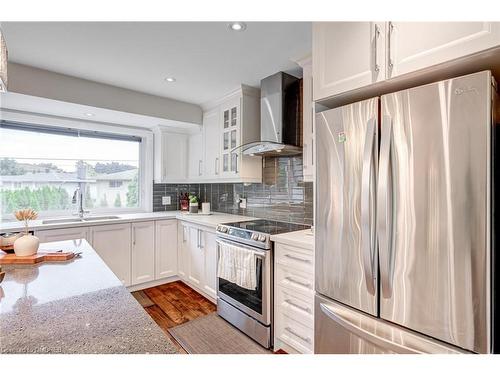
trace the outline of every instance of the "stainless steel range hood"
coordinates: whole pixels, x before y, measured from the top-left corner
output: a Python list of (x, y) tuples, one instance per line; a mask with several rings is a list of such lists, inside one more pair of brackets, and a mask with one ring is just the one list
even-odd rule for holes
[(241, 146), (243, 154), (248, 155), (279, 156), (288, 156), (302, 154), (301, 92), (300, 79), (283, 72), (280, 72), (261, 80), (261, 137), (260, 142), (254, 142)]

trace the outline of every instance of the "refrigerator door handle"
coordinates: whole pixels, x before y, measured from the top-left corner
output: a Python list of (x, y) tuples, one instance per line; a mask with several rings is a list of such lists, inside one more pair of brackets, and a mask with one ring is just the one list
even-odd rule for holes
[(377, 229), (379, 249), (381, 286), (382, 298), (390, 298), (392, 295), (392, 283), (390, 275), (391, 274), (392, 242), (393, 233), (394, 229), (392, 224), (393, 212), (392, 189), (391, 156), (392, 124), (392, 120), (388, 115), (382, 116), (381, 135), (378, 182), (377, 191)]
[(421, 354), (422, 352), (416, 349), (400, 345), (397, 343), (384, 338), (364, 328), (351, 319), (350, 320), (349, 312), (345, 312), (332, 306), (328, 306), (324, 303), (320, 303), (321, 311), (328, 317), (354, 335), (378, 347), (386, 349), (395, 353), (404, 354)]
[(373, 150), (375, 142), (377, 120), (373, 118), (368, 121), (363, 154), (362, 174), (361, 195), (361, 243), (363, 254), (363, 265), (367, 290), (371, 295), (375, 295), (375, 286), (374, 263), (376, 256), (376, 247), (375, 234), (373, 230), (375, 226), (374, 218), (375, 208), (371, 193), (373, 188), (375, 175), (374, 170), (374, 159)]

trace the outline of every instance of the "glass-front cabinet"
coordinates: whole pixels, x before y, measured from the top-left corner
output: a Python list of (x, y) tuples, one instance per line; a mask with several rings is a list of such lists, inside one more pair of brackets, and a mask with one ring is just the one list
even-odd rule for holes
[(222, 158), (222, 174), (227, 176), (229, 174), (239, 174), (239, 165), (240, 151), (231, 152), (234, 148), (240, 146), (240, 98), (236, 98), (228, 102), (221, 106), (222, 128), (222, 148), (221, 152)]

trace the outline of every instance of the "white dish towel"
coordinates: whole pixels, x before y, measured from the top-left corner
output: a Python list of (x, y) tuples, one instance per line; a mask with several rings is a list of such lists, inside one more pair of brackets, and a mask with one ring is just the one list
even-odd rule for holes
[(222, 278), (241, 287), (246, 289), (255, 290), (257, 286), (256, 273), (256, 260), (255, 256), (256, 252), (248, 249), (244, 249), (228, 244), (219, 242), (219, 255), (217, 271), (218, 277)]

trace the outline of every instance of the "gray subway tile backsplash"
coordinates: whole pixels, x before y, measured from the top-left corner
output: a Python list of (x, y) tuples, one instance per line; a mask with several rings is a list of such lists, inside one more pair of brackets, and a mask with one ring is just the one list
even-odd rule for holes
[[(302, 166), (302, 156), (282, 157), (266, 158), (263, 164), (263, 184), (254, 183), (246, 184), (238, 183), (164, 184), (153, 184), (153, 211), (159, 211), (180, 210), (179, 195), (186, 192), (197, 194), (201, 202), (210, 202), (212, 211), (221, 212), (279, 220), (313, 225), (313, 183), (303, 181)], [(247, 198), (247, 209), (241, 209), (236, 201), (236, 197)], [(172, 204), (164, 207), (161, 203), (161, 196), (170, 196)]]

